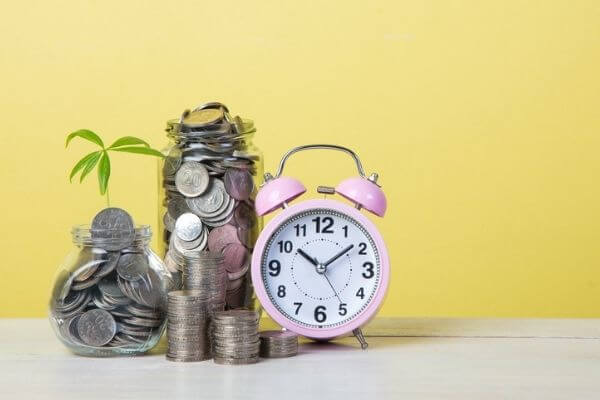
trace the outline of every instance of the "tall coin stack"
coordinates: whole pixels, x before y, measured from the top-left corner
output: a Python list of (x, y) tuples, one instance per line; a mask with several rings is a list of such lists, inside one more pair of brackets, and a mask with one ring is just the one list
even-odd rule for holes
[(221, 307), (222, 310), (225, 305), (225, 297), (227, 281), (226, 271), (224, 265), (224, 255), (215, 252), (201, 251), (203, 252), (187, 253), (184, 257), (183, 284), (185, 290), (196, 290), (206, 295), (215, 309)]
[(295, 333), (288, 331), (266, 331), (260, 332), (260, 356), (264, 358), (279, 358), (295, 356), (298, 352), (298, 337)]
[[(169, 122), (167, 130), (168, 135), (174, 142), (166, 158), (163, 169), (163, 186), (165, 190), (165, 205), (168, 211), (163, 215), (164, 239), (168, 246), (165, 262), (172, 272), (182, 271), (186, 252), (204, 250), (207, 246), (212, 251), (222, 252), (225, 256), (225, 266), (228, 274), (227, 295), (227, 307), (232, 308), (249, 306), (251, 291), (248, 273), (251, 252), (258, 229), (252, 197), (255, 189), (254, 178), (258, 172), (256, 165), (260, 157), (248, 150), (248, 141), (255, 131), (253, 124), (237, 116), (233, 117), (225, 105), (214, 102), (205, 104), (191, 111), (186, 110), (178, 121)], [(190, 214), (198, 218), (193, 223), (196, 227), (193, 231), (185, 232), (178, 229), (181, 217), (189, 223), (193, 219)]]
[(166, 358), (170, 361), (189, 362), (206, 360), (211, 358), (211, 344), (209, 328), (210, 298), (206, 293), (195, 290), (183, 290), (179, 291), (173, 291), (168, 294), (168, 323), (167, 327), (168, 347)]
[(252, 364), (258, 362), (259, 350), (259, 344), (258, 327), (259, 317), (258, 312), (238, 309), (236, 310), (223, 311), (214, 313), (212, 320), (212, 333), (213, 355), (214, 362), (218, 364), (228, 364), (232, 365), (247, 364)]

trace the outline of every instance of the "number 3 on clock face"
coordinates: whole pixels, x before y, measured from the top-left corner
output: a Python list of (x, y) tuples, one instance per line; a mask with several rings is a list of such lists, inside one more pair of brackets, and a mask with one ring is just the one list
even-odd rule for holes
[[(297, 326), (313, 330), (340, 330), (355, 320), (376, 302), (381, 302), (382, 298), (377, 294), (382, 285), (382, 255), (366, 224), (351, 216), (360, 212), (350, 208), (349, 212), (341, 212), (338, 206), (334, 208), (307, 208), (290, 216), (281, 218), (273, 232), (264, 242), (260, 264), (260, 279), (270, 302), (282, 317)], [(387, 252), (383, 258), (387, 264)], [(311, 335), (315, 337), (328, 335)]]

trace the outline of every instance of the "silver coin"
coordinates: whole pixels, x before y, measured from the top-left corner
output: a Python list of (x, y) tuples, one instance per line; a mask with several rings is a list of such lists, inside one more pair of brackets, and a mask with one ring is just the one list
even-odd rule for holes
[(163, 172), (164, 176), (174, 176), (181, 165), (182, 161), (182, 153), (180, 149), (176, 147), (170, 148), (170, 150), (164, 162), (163, 168)]
[(208, 172), (202, 164), (195, 162), (184, 162), (176, 174), (175, 183), (180, 193), (187, 197), (195, 197), (201, 195), (207, 188), (209, 184), (209, 177)]
[(163, 217), (163, 220), (164, 228), (170, 232), (173, 232), (175, 228), (175, 223), (176, 219), (175, 219), (171, 216), (169, 212), (166, 212)]
[(80, 252), (76, 261), (77, 269), (73, 273), (73, 280), (77, 282), (81, 282), (90, 278), (97, 271), (100, 266), (106, 262), (107, 254), (106, 250), (98, 248), (84, 247)]
[(121, 253), (117, 251), (112, 251), (107, 253), (107, 260), (101, 265), (100, 269), (96, 272), (95, 276), (102, 278), (110, 274), (116, 267), (119, 259), (121, 255)]
[(179, 216), (185, 213), (190, 212), (190, 210), (186, 202), (185, 198), (179, 196), (171, 198), (168, 203), (168, 212), (171, 217), (176, 220)]
[(89, 288), (95, 285), (99, 282), (101, 278), (93, 276), (91, 277), (85, 281), (81, 282), (73, 282), (71, 285), (71, 290), (75, 290), (75, 291), (88, 289)]
[(147, 271), (149, 267), (146, 258), (143, 254), (133, 253), (129, 253), (127, 254), (123, 254), (120, 258), (117, 265), (117, 272), (120, 277), (126, 280), (131, 281), (135, 281), (141, 279)]
[(92, 240), (102, 244), (102, 247), (106, 250), (119, 250), (128, 246), (133, 242), (135, 235), (135, 229), (133, 221), (130, 215), (125, 211), (119, 208), (106, 208), (98, 213), (93, 219), (91, 227), (91, 232)]
[(190, 213), (186, 213), (178, 217), (175, 224), (175, 234), (181, 239), (185, 241), (192, 241), (200, 237), (203, 231), (203, 227), (202, 222), (199, 217), (194, 214)]
[(115, 280), (109, 278), (105, 278), (100, 280), (98, 284), (98, 288), (101, 293), (109, 296), (116, 297), (123, 297), (124, 295), (118, 286)]
[(218, 179), (211, 179), (208, 189), (203, 194), (199, 196), (186, 199), (186, 202), (191, 211), (202, 217), (210, 217), (220, 210), (229, 199), (229, 197), (226, 193), (223, 182)]
[(115, 335), (117, 328), (115, 320), (109, 312), (99, 309), (95, 309), (86, 312), (80, 317), (77, 323), (77, 331), (82, 341), (87, 344), (93, 346), (102, 346), (110, 342)]

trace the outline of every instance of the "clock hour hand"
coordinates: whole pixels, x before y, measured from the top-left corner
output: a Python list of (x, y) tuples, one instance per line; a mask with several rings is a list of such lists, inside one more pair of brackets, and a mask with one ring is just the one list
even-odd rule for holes
[(352, 244), (342, 250), (323, 264), (326, 268), (328, 266), (342, 256), (352, 249), (355, 246)]
[(299, 254), (307, 260), (313, 265), (316, 267), (319, 264), (317, 260), (309, 255), (303, 250), (300, 248), (297, 250), (298, 254)]

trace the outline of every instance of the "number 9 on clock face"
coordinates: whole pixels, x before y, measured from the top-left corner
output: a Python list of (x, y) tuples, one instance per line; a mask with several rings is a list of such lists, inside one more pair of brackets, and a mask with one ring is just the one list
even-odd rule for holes
[(261, 259), (260, 272), (262, 283), (271, 303), (281, 315), (298, 326), (317, 329), (330, 329), (346, 325), (358, 317), (371, 305), (382, 282), (381, 256), (375, 241), (364, 225), (351, 215), (334, 209), (318, 208), (305, 210), (290, 216), (281, 223), (266, 240)]

